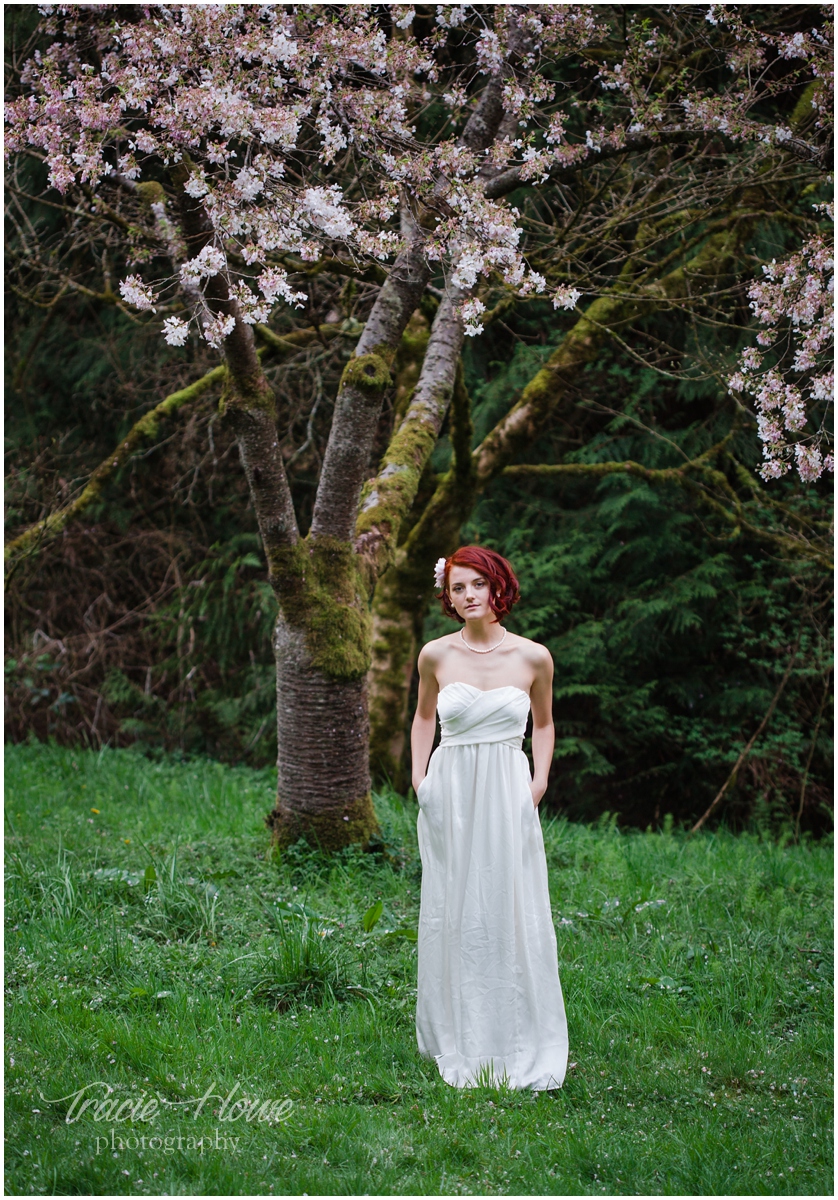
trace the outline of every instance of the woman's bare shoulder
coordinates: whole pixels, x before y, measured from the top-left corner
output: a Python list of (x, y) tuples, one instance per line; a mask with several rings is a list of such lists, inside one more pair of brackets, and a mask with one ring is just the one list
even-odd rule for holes
[(450, 644), (453, 634), (448, 634), (427, 642), (422, 646), (417, 659), (418, 665), (421, 667), (425, 665), (432, 667), (436, 666), (444, 655), (447, 647)]
[(514, 644), (517, 649), (524, 654), (533, 665), (548, 662), (552, 662), (552, 657), (548, 648), (542, 644), (521, 635), (513, 634)]

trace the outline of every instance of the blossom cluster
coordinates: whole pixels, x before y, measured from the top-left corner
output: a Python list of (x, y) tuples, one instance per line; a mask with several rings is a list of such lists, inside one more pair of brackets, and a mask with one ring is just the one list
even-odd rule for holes
[[(122, 298), (142, 310), (155, 310), (167, 287), (181, 289), (193, 310), (190, 318), (166, 317), (162, 332), (171, 345), (182, 345), (193, 320), (216, 347), (234, 326), (205, 301), (205, 281), (221, 274), (244, 322), (266, 321), (275, 302), (300, 304), (305, 297), (291, 287), (281, 263), (289, 254), (308, 262), (338, 252), (360, 260), (388, 261), (403, 246), (398, 208), (408, 206), (417, 216), (442, 195), (445, 211), (428, 235), (428, 257), (443, 264), (456, 285), (466, 293), (492, 274), (522, 293), (543, 290), (546, 282), (523, 261), (518, 210), (483, 196), (485, 158), (465, 150), (455, 135), (433, 146), (418, 141), (409, 113), (429, 98), (428, 85), (439, 83), (451, 28), (465, 31), (472, 50), (472, 77), (502, 75), (505, 103), (523, 126), (555, 89), (536, 70), (542, 56), (577, 50), (600, 32), (588, 6), (498, 7), (491, 27), (480, 7), (440, 7), (434, 32), (422, 41), (414, 36), (415, 8), (397, 5), (390, 16), (398, 36), (385, 36), (377, 6), (148, 6), (141, 18), (125, 19), (120, 4), (85, 5), (41, 5), (47, 48), (37, 51), (21, 73), (25, 94), (6, 105), (6, 156), (33, 146), (45, 153), (51, 185), (64, 193), (81, 183), (96, 192), (104, 183), (125, 188), (181, 170), (181, 189), (190, 200), (199, 203), (212, 231), (212, 243), (153, 288), (134, 273), (121, 283)], [(154, 205), (158, 250), (136, 249), (136, 265), (183, 248), (171, 194)], [(508, 156), (519, 154), (528, 178), (546, 174), (537, 152), (519, 139), (506, 139)], [(357, 170), (361, 195), (348, 198), (338, 181), (350, 159)], [(458, 120), (470, 102), (466, 75), (451, 82)], [(469, 332), (478, 332), (481, 303), (474, 299), (466, 316)]]
[[(310, 263), (335, 253), (355, 260), (389, 262), (403, 246), (401, 215), (408, 209), (425, 238), (427, 256), (462, 293), (466, 333), (479, 333), (485, 304), (474, 292), (491, 279), (522, 295), (549, 293), (556, 308), (573, 309), (581, 293), (569, 284), (551, 288), (524, 260), (522, 215), (503, 199), (487, 199), (485, 181), (513, 166), (520, 182), (534, 184), (633, 147), (654, 146), (663, 134), (717, 131), (731, 139), (782, 147), (793, 138), (790, 128), (753, 115), (772, 80), (812, 80), (819, 129), (829, 120), (830, 40), (826, 33), (765, 34), (743, 16), (742, 6), (711, 5), (706, 19), (732, 73), (731, 83), (698, 86), (714, 73), (685, 67), (677, 85), (659, 86), (660, 62), (680, 57), (675, 33), (632, 17), (617, 61), (596, 60), (601, 96), (585, 107), (583, 119), (563, 104), (554, 64), (571, 55), (578, 64), (591, 43), (614, 44), (597, 5), (439, 5), (430, 13), (405, 5), (358, 5), (150, 5), (129, 16), (122, 5), (42, 5), (41, 46), (20, 74), (24, 94), (6, 104), (6, 156), (34, 147), (46, 157), (50, 184), (63, 193), (81, 184), (92, 191), (166, 181), (168, 199), (154, 202), (154, 228), (135, 238), (133, 267), (167, 256), (177, 266), (167, 280), (148, 285), (135, 271), (120, 286), (124, 300), (145, 311), (163, 306), (165, 288), (180, 289), (193, 313), (163, 320), (164, 337), (181, 346), (193, 322), (214, 346), (234, 327), (205, 300), (206, 281), (221, 276), (243, 322), (265, 322), (276, 303), (299, 305), (306, 299), (287, 279), (288, 257)], [(467, 149), (458, 136), (488, 81), (499, 82), (505, 116), (500, 135), (482, 150)], [(186, 262), (174, 175), (186, 198), (200, 206), (212, 243)], [(424, 140), (413, 122), (435, 95), (445, 104), (451, 128)], [(767, 71), (769, 55), (782, 61), (784, 72)]]
[(833, 453), (822, 453), (828, 437), (822, 417), (817, 430), (796, 440), (788, 440), (787, 433), (805, 433), (815, 407), (821, 413), (834, 394), (833, 350), (834, 338), (834, 255), (823, 234), (810, 237), (801, 249), (778, 264), (775, 260), (763, 267), (764, 279), (756, 281), (749, 290), (751, 307), (762, 327), (756, 338), (759, 347), (749, 346), (742, 353), (738, 370), (728, 379), (730, 390), (755, 397), (759, 437), (763, 443), (764, 462), (758, 470), (765, 480), (780, 477), (790, 469), (794, 459), (800, 479), (809, 482), (834, 469)]
[[(678, 56), (677, 44), (673, 35), (655, 28), (628, 39), (623, 59), (612, 64), (601, 63), (597, 77), (604, 92), (621, 92), (629, 108), (628, 133), (653, 138), (661, 133), (719, 132), (732, 142), (760, 142), (767, 145), (783, 145), (794, 136), (789, 128), (753, 114), (768, 95), (782, 88), (787, 90), (800, 81), (814, 82), (812, 105), (819, 111), (818, 127), (825, 125), (831, 105), (831, 40), (828, 32), (790, 35), (774, 34), (746, 21), (740, 9), (711, 4), (705, 20), (725, 30), (724, 55), (732, 80), (723, 90), (701, 86), (699, 76), (692, 80), (686, 72), (681, 89), (671, 89), (666, 103), (659, 90), (648, 87), (649, 77), (654, 78), (661, 55)], [(792, 70), (770, 71), (769, 57), (798, 61)], [(603, 129), (588, 134), (596, 147), (607, 143), (615, 135)]]

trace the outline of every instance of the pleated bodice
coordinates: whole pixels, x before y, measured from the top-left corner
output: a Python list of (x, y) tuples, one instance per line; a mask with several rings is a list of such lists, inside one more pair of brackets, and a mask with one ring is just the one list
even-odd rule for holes
[(441, 727), (440, 747), (481, 743), (504, 743), (521, 750), (530, 706), (529, 695), (521, 689), (511, 686), (482, 690), (466, 683), (454, 682), (440, 689), (437, 706)]

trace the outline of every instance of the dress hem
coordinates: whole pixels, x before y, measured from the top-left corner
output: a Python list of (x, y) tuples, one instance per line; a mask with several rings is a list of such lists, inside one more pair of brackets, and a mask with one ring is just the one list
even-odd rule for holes
[[(418, 1052), (421, 1058), (436, 1064), (441, 1077), (447, 1084), (461, 1089), (481, 1087), (499, 1088), (504, 1081), (502, 1076), (506, 1069), (500, 1056), (500, 1078), (493, 1069), (493, 1077), (496, 1082), (483, 1083), (475, 1081), (473, 1077), (474, 1067), (467, 1067), (461, 1064), (450, 1066), (443, 1066), (439, 1059), (453, 1056), (444, 1054), (434, 1055), (420, 1049)], [(538, 1079), (533, 1082), (517, 1083), (507, 1078), (506, 1086), (512, 1090), (521, 1091), (525, 1090), (536, 1091), (560, 1090), (563, 1086), (566, 1075), (566, 1070), (562, 1074), (559, 1082), (540, 1083)], [(477, 1072), (486, 1070), (494, 1056), (488, 1055), (476, 1068)], [(562, 1054), (565, 1046), (559, 1043), (549, 1046), (542, 1047), (542, 1052), (556, 1049)], [(555, 1080), (559, 1077), (552, 1072), (547, 1072), (548, 1079)]]

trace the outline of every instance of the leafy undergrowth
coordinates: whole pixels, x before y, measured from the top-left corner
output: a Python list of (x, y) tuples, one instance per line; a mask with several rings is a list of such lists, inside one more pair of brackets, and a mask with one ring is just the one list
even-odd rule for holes
[(612, 818), (584, 827), (542, 815), (573, 1064), (561, 1090), (539, 1095), (486, 1088), (453, 1090), (417, 1052), (414, 1024), (420, 865), (415, 837), (416, 807), (393, 793), (376, 797), (383, 836), (371, 853), (353, 849), (328, 859), (300, 843), (272, 862), (262, 818), (272, 805), (275, 773), (223, 767), (211, 761), (151, 762), (131, 750), (90, 753), (27, 744), (6, 749), (6, 1194), (826, 1194), (832, 1191), (832, 841), (781, 846), (748, 834), (621, 833)]

